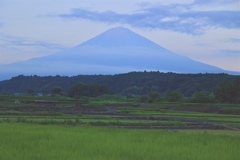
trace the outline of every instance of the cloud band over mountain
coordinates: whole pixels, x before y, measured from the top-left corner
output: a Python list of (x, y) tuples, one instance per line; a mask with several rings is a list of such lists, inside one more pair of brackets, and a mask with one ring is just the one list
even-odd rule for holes
[[(129, 14), (123, 14), (111, 11), (106, 11), (102, 12), (80, 8), (76, 8), (72, 9), (70, 13), (66, 14), (60, 14), (56, 16), (64, 18), (84, 19), (106, 23), (114, 23), (127, 24), (134, 27), (146, 28), (159, 29), (169, 30), (191, 34), (200, 34), (204, 33), (205, 29), (211, 27), (217, 28), (238, 29), (240, 28), (240, 10), (222, 9), (215, 9), (214, 6), (217, 8), (218, 7), (214, 4), (218, 4), (214, 0), (210, 1), (204, 1), (206, 5), (207, 4), (214, 8), (210, 10), (203, 7), (204, 2), (197, 0), (191, 4), (182, 4), (160, 5), (152, 7), (148, 7)], [(220, 0), (221, 4), (237, 3), (237, 1), (232, 0), (230, 1), (221, 1)]]

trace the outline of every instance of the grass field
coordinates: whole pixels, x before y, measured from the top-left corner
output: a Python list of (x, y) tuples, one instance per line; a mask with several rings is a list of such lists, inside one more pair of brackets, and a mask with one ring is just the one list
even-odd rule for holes
[[(123, 96), (111, 95), (107, 95), (96, 97), (81, 97), (81, 99), (73, 99), (61, 96), (52, 96), (48, 97), (0, 95), (0, 160), (44, 160), (48, 159), (55, 160), (73, 160), (77, 159), (90, 160), (105, 160), (109, 159), (114, 160), (160, 160), (158, 159), (174, 160), (238, 160), (240, 156), (240, 115), (239, 117), (240, 104), (219, 104), (165, 103), (165, 102), (149, 104), (141, 103), (135, 98), (128, 98)], [(35, 102), (41, 100), (58, 103), (53, 105), (45, 103), (41, 105)], [(17, 98), (22, 103), (14, 103)], [(75, 104), (79, 101), (81, 102), (81, 107)]]
[(104, 160), (108, 159), (115, 160), (159, 160), (159, 159), (174, 160), (238, 160), (240, 156), (239, 148), (240, 148), (240, 134), (228, 134), (232, 131), (224, 132), (220, 132), (216, 135), (216, 131), (186, 131), (172, 132), (161, 130), (145, 130), (123, 129), (119, 129), (99, 127), (69, 126), (25, 124), (13, 123), (0, 123), (0, 160), (43, 160), (47, 159), (56, 160), (77, 160), (81, 159), (88, 160)]

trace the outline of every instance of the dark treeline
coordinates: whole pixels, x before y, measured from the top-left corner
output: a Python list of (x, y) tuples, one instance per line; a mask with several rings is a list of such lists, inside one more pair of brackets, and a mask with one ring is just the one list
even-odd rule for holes
[(90, 84), (80, 83), (79, 83), (72, 85), (68, 90), (68, 96), (73, 97), (88, 96), (92, 97), (90, 96), (97, 96), (105, 94), (110, 94), (109, 89), (107, 85)]
[[(197, 94), (202, 94), (206, 93), (213, 94), (219, 98), (222, 99), (226, 98), (228, 102), (238, 101), (236, 96), (239, 91), (234, 91), (238, 83), (239, 76), (236, 76), (224, 74), (180, 74), (172, 73), (150, 72), (129, 72), (131, 73), (112, 75), (82, 75), (70, 77), (64, 76), (50, 76), (42, 77), (34, 75), (35, 76), (25, 76), (21, 75), (13, 78), (9, 80), (1, 81), (0, 84), (0, 94), (27, 93), (35, 94), (40, 93), (45, 94), (60, 93), (72, 96), (71, 95), (70, 91), (73, 90), (75, 84), (75, 88), (81, 84), (85, 89), (90, 86), (91, 90), (85, 91), (88, 96), (93, 96), (98, 95), (102, 93), (110, 93), (126, 95), (137, 96), (149, 95), (149, 93), (154, 92), (167, 95), (172, 99), (174, 94), (179, 97), (178, 93), (184, 96), (202, 96)], [(235, 97), (235, 99), (229, 100), (229, 97)]]

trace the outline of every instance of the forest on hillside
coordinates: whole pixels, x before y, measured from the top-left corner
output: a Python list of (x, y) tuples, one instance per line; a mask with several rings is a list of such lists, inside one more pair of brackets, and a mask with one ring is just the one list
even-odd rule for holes
[(240, 97), (240, 77), (226, 74), (180, 74), (174, 73), (148, 72), (144, 72), (132, 72), (123, 74), (109, 75), (80, 75), (71, 77), (63, 76), (49, 76), (41, 77), (36, 75), (30, 76), (19, 75), (19, 76), (0, 82), (0, 94), (40, 94), (63, 94), (74, 97), (78, 94), (82, 96), (95, 96), (103, 94), (119, 94), (127, 96), (138, 96), (149, 95), (149, 93), (168, 94), (172, 93), (177, 93), (187, 97), (199, 92), (205, 92), (219, 97), (229, 96), (235, 97), (234, 100), (229, 100), (230, 98), (226, 101), (239, 101), (238, 94)]

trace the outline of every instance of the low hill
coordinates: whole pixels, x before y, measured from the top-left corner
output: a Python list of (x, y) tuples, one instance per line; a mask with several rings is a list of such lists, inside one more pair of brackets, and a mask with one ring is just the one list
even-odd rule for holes
[(81, 82), (89, 84), (101, 84), (108, 85), (110, 90), (112, 93), (121, 94), (144, 95), (151, 91), (156, 91), (162, 93), (173, 90), (176, 90), (183, 94), (183, 95), (188, 96), (198, 91), (203, 91), (214, 92), (219, 85), (220, 84), (226, 81), (230, 82), (234, 82), (239, 76), (235, 76), (224, 74), (180, 74), (172, 73), (150, 72), (131, 72), (126, 74), (106, 75), (80, 75), (71, 77), (65, 76), (47, 76), (43, 77), (37, 76), (25, 76), (21, 75), (16, 77), (14, 77), (9, 80), (0, 81), (0, 93), (2, 94), (25, 93), (29, 90), (31, 90), (35, 93), (49, 94), (54, 87), (60, 87), (66, 93), (70, 87), (75, 84)]

